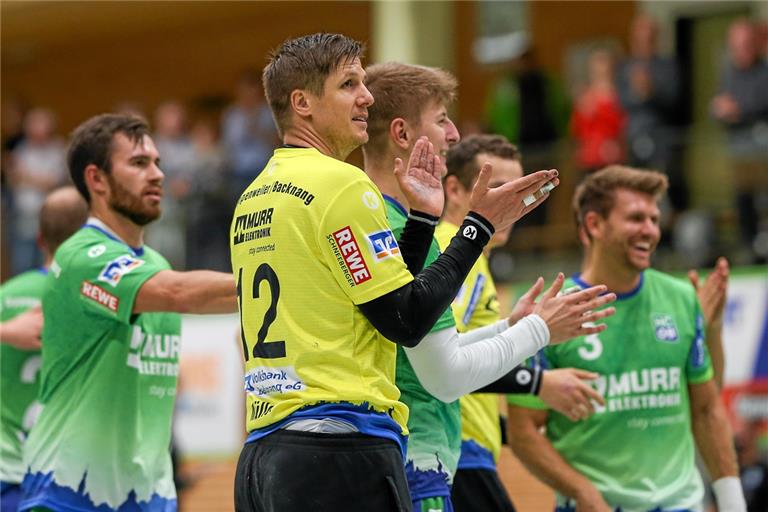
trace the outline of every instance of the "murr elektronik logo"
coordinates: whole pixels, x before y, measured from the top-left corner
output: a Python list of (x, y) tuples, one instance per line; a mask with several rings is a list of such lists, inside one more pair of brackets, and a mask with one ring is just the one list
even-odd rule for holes
[(677, 327), (671, 315), (659, 313), (652, 313), (651, 318), (656, 339), (663, 342), (673, 343), (679, 341), (679, 336)]

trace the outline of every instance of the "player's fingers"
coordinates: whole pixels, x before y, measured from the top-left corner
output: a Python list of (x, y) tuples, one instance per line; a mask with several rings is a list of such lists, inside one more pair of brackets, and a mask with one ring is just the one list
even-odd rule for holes
[(551, 286), (545, 291), (542, 300), (550, 299), (556, 296), (561, 289), (564, 282), (564, 274), (561, 272), (557, 274), (557, 275)]
[(594, 322), (608, 317), (613, 315), (616, 311), (614, 307), (610, 307), (597, 311), (590, 311), (584, 315), (581, 321), (584, 322)]
[(576, 377), (582, 380), (591, 380), (596, 379), (599, 375), (596, 373), (581, 369), (577, 368), (572, 368), (571, 371)]
[(544, 277), (539, 276), (534, 284), (525, 293), (521, 298), (529, 300), (533, 300), (540, 294), (543, 289), (544, 285)]
[(442, 160), (438, 154), (433, 156), (434, 163), (433, 165), (434, 169), (432, 175), (438, 180), (442, 180), (444, 173), (445, 166)]
[(394, 173), (397, 178), (399, 178), (403, 176), (404, 170), (403, 163), (402, 159), (398, 158), (395, 158), (394, 169)]
[(577, 336), (584, 336), (593, 334), (597, 334), (604, 331), (608, 327), (604, 324), (592, 325), (587, 325), (583, 324), (578, 330)]
[[(594, 309), (596, 303), (591, 302), (602, 296), (608, 298), (612, 297), (615, 301), (615, 294), (606, 294), (607, 290), (607, 286), (603, 285), (596, 285), (571, 294), (567, 295), (569, 303), (578, 304), (585, 304), (586, 309)], [(606, 303), (611, 301), (607, 299)]]
[(523, 176), (504, 185), (504, 186), (517, 192), (526, 192), (526, 194), (532, 194), (546, 182), (557, 177), (559, 173), (555, 169), (539, 171)]
[(484, 192), (488, 187), (492, 173), (492, 165), (486, 161), (481, 167), (474, 188), (480, 191)]
[(592, 405), (592, 401), (596, 402), (600, 405), (605, 405), (605, 401), (603, 396), (599, 393), (591, 386), (586, 383), (582, 382), (580, 388), (581, 393), (584, 395), (589, 402), (592, 409), (594, 409)]
[(697, 272), (695, 272), (697, 271), (692, 269), (688, 271), (688, 276), (689, 280), (695, 289), (698, 290), (700, 285), (699, 277)]
[(428, 149), (424, 163), (423, 169), (424, 168), (428, 174), (433, 175), (435, 170), (435, 159), (436, 155), (434, 153), (434, 148), (431, 142), (428, 145)]
[(408, 166), (409, 168), (418, 167), (423, 167), (422, 161), (425, 157), (427, 149), (427, 143), (428, 139), (425, 137), (420, 137), (415, 143), (410, 156)]

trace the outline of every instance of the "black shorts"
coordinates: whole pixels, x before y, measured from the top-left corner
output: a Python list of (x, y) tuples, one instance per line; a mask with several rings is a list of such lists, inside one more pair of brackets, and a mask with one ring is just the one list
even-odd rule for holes
[(411, 512), (411, 505), (401, 450), (394, 441), (356, 433), (346, 434), (323, 434), (281, 430), (244, 446), (239, 459), (235, 481), (235, 507), (237, 512), (356, 512), (360, 511), (381, 512)]
[(451, 497), (455, 512), (515, 512), (515, 509), (496, 471), (484, 469), (458, 469), (454, 477)]

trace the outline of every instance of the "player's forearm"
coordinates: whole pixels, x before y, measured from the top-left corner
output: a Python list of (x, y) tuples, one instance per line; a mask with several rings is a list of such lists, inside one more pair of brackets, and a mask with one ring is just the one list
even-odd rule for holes
[(407, 347), (416, 346), (432, 328), (442, 313), (449, 307), (474, 263), (493, 234), (493, 228), (487, 220), (470, 213), (449, 246), (432, 264), (417, 275), (413, 281), (400, 288), (366, 303), (359, 305), (360, 310), (377, 330), (391, 341)]
[(583, 475), (570, 466), (553, 447), (551, 443), (540, 431), (529, 416), (520, 417), (526, 413), (514, 412), (518, 408), (510, 407), (510, 413), (508, 417), (509, 439), (511, 448), (515, 454), (531, 473), (544, 483), (566, 496), (577, 499), (581, 493), (594, 490), (593, 484)]
[(710, 354), (712, 364), (714, 373), (714, 379), (718, 389), (722, 389), (724, 376), (725, 357), (722, 342), (722, 325), (716, 326), (707, 326), (706, 331), (706, 341), (708, 350)]
[(704, 406), (694, 407), (692, 411), (692, 428), (695, 441), (713, 481), (723, 477), (738, 476), (738, 469), (731, 430), (723, 407), (718, 396), (711, 403)]
[(411, 210), (398, 242), (402, 256), (410, 273), (415, 276), (423, 269), (439, 218), (419, 211)]
[(451, 402), (464, 395), (495, 382), (511, 371), (546, 345), (549, 340), (549, 332), (545, 323), (538, 315), (530, 315), (515, 325), (496, 335), (469, 345), (463, 346), (456, 342), (456, 334), (454, 329), (446, 329), (428, 334), (417, 347), (406, 349), (406, 353), (423, 387), (437, 398), (445, 402)]
[(200, 314), (233, 313), (238, 311), (236, 283), (232, 274), (205, 270), (185, 272), (185, 277), (188, 281), (186, 289), (182, 294), (182, 299), (188, 306), (187, 313)]
[(198, 314), (232, 313), (237, 312), (237, 290), (233, 276), (226, 273), (202, 270), (198, 271), (180, 272), (164, 270), (151, 277), (140, 289), (133, 307), (134, 313), (163, 311)]

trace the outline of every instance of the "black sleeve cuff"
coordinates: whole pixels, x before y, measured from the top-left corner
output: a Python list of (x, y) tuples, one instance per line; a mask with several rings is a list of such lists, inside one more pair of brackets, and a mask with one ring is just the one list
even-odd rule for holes
[(465, 218), (457, 234), (457, 235), (477, 245), (482, 249), (489, 242), (495, 231), (493, 225), (485, 218), (476, 212), (470, 211)]

